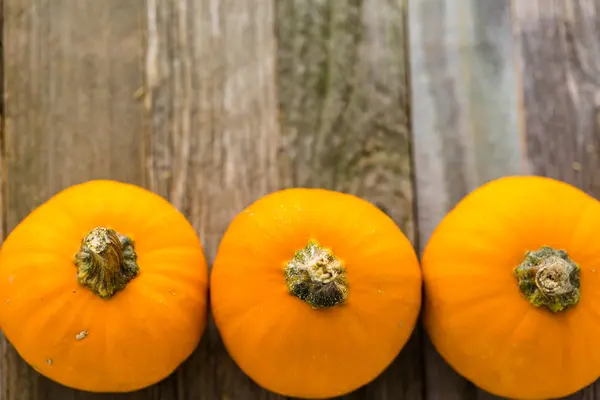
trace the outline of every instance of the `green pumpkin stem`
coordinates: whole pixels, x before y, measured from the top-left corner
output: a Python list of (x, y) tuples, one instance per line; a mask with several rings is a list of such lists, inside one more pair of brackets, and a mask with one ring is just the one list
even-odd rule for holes
[(565, 250), (555, 250), (547, 245), (537, 250), (527, 252), (522, 263), (514, 269), (520, 290), (528, 301), (536, 307), (544, 306), (554, 313), (562, 311), (578, 303), (580, 296), (580, 267), (570, 259)]
[(299, 298), (315, 309), (333, 307), (347, 300), (348, 292), (348, 286), (345, 266), (333, 255), (331, 251), (312, 239), (303, 249), (296, 251), (293, 258), (285, 264), (284, 270), (285, 282), (289, 293)]
[(77, 268), (77, 279), (80, 284), (86, 287), (101, 298), (110, 298), (118, 291), (122, 289), (137, 275), (139, 268), (133, 242), (130, 238), (119, 234), (113, 230), (102, 227), (98, 227), (91, 230), (83, 239), (80, 249), (75, 257), (75, 264)]

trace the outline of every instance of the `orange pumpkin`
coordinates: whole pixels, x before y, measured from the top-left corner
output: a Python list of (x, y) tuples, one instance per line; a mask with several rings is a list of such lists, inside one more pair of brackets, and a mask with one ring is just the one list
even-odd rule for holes
[(354, 196), (326, 190), (297, 188), (279, 191), (263, 197), (236, 216), (221, 241), (211, 275), (211, 304), (215, 322), (230, 355), (246, 374), (265, 389), (284, 395), (307, 398), (323, 398), (345, 394), (373, 380), (392, 362), (411, 335), (420, 309), (421, 295), (421, 275), (416, 255), (410, 243), (393, 221), (372, 204)]
[(197, 346), (205, 327), (207, 310), (207, 290), (208, 272), (200, 242), (193, 228), (175, 208), (159, 196), (136, 186), (112, 181), (92, 181), (71, 187), (57, 194), (26, 217), (8, 236), (0, 251), (0, 321), (5, 335), (25, 361), (42, 374), (68, 387), (95, 392), (128, 392), (148, 386), (168, 376)]
[(580, 190), (563, 182), (541, 177), (525, 176), (503, 178), (484, 185), (464, 198), (441, 222), (426, 245), (422, 260), (425, 288), (424, 323), (433, 343), (445, 360), (458, 372), (486, 391), (502, 397), (525, 399), (545, 399), (566, 396), (593, 382), (600, 374), (600, 346), (596, 346), (600, 331), (600, 248), (598, 241), (600, 230), (600, 203)]

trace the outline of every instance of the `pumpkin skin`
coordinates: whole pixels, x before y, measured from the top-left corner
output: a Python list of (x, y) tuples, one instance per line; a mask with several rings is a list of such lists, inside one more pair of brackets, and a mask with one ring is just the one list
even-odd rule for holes
[[(40, 373), (64, 386), (92, 392), (128, 392), (146, 387), (165, 378), (194, 351), (204, 331), (207, 314), (207, 290), (208, 272), (200, 242), (193, 228), (182, 214), (161, 197), (137, 186), (113, 181), (98, 180), (73, 186), (57, 194), (29, 214), (8, 236), (0, 251), (0, 320), (4, 333), (24, 360)], [(123, 288), (103, 298), (78, 282), (75, 255), (79, 253), (83, 238), (97, 226), (112, 229), (132, 239), (139, 272)]]
[[(433, 344), (445, 360), (459, 373), (481, 388), (497, 396), (522, 399), (546, 399), (567, 396), (592, 383), (600, 374), (600, 347), (596, 345), (600, 332), (600, 247), (597, 242), (600, 223), (600, 203), (575, 187), (549, 178), (530, 176), (505, 177), (488, 183), (466, 196), (439, 224), (426, 246), (422, 259), (425, 288), (424, 323)], [(551, 306), (557, 298), (541, 289), (547, 285), (536, 273), (533, 286), (524, 286), (534, 291), (536, 296), (520, 289), (517, 271), (524, 271), (524, 261), (541, 268), (544, 264), (537, 256), (548, 250), (545, 245), (555, 250), (564, 250), (563, 255), (580, 267), (570, 278), (579, 285), (578, 300), (561, 310), (554, 310), (540, 303), (547, 300)]]
[[(211, 304), (214, 320), (229, 354), (247, 375), (262, 387), (279, 394), (303, 398), (326, 398), (345, 394), (372, 381), (392, 362), (411, 335), (420, 310), (422, 280), (417, 258), (411, 244), (394, 222), (375, 206), (355, 196), (321, 189), (292, 188), (272, 193), (258, 200), (235, 217), (221, 241), (211, 274)], [(338, 304), (313, 305), (288, 291), (285, 272), (287, 262), (312, 240), (330, 250), (346, 271), (347, 292), (342, 293), (345, 300)], [(339, 301), (339, 296), (313, 298), (316, 303), (331, 300)]]

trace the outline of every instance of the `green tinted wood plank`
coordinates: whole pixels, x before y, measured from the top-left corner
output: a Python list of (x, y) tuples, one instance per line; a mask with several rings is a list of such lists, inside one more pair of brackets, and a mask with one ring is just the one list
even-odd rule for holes
[[(279, 98), (281, 110), (282, 144), (279, 160), (283, 186), (320, 187), (357, 194), (377, 205), (395, 220), (409, 238), (414, 239), (414, 195), (412, 185), (412, 166), (410, 154), (408, 78), (406, 44), (406, 10), (402, 2), (397, 0), (364, 0), (320, 1), (294, 0), (278, 2), (277, 25), (278, 38)], [(423, 390), (419, 329), (396, 360), (377, 380), (346, 397), (352, 399), (421, 399)]]

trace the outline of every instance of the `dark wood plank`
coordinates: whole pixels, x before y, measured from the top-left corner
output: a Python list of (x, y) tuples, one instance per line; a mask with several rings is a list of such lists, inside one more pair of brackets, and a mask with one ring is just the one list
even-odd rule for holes
[[(254, 200), (278, 187), (276, 156), (280, 136), (277, 115), (275, 70), (276, 46), (274, 32), (274, 1), (255, 2), (195, 0), (175, 1), (148, 0), (148, 52), (146, 70), (147, 88), (145, 98), (152, 120), (149, 153), (149, 187), (166, 197), (187, 216), (199, 232), (209, 263), (213, 261), (221, 237), (233, 217)], [(226, 353), (213, 322), (209, 326), (198, 349), (175, 376), (178, 399), (265, 399), (278, 397), (260, 389), (243, 374)]]
[[(143, 2), (125, 2), (117, 0), (79, 1), (5, 0), (4, 5), (4, 127), (3, 146), (5, 235), (35, 207), (63, 188), (93, 178), (112, 178), (139, 184), (144, 184), (144, 107), (134, 99), (134, 92), (143, 85)], [(67, 389), (40, 376), (22, 361), (12, 347), (2, 340), (2, 382), (0, 397), (4, 400), (129, 399), (157, 399), (159, 387), (126, 396), (94, 395)], [(165, 395), (162, 399), (174, 399)]]
[[(419, 249), (423, 249), (432, 231), (450, 209), (468, 192), (487, 181), (505, 175), (523, 173), (526, 168), (520, 128), (518, 78), (516, 72), (509, 0), (471, 0), (464, 2), (453, 0), (409, 1), (408, 11), (410, 32), (411, 102), (418, 217)], [(452, 370), (439, 356), (430, 341), (425, 339), (426, 399), (439, 400), (490, 398)]]
[[(277, 18), (279, 85), (279, 98), (281, 110), (282, 144), (279, 159), (283, 186), (323, 187), (357, 194), (376, 204), (396, 221), (408, 237), (414, 240), (414, 197), (411, 178), (407, 75), (405, 45), (405, 10), (400, 0), (351, 0), (329, 1), (290, 0), (278, 2)], [(346, 397), (350, 399), (422, 399), (422, 372), (419, 329), (390, 368), (374, 382)]]
[[(526, 147), (531, 172), (564, 180), (600, 199), (600, 0), (575, 0), (566, 2), (558, 0), (533, 0), (527, 2), (513, 1), (515, 28), (521, 43), (520, 53), (524, 100), (526, 110), (525, 123), (527, 132)], [(573, 396), (569, 399), (600, 399), (600, 387), (598, 382)]]

